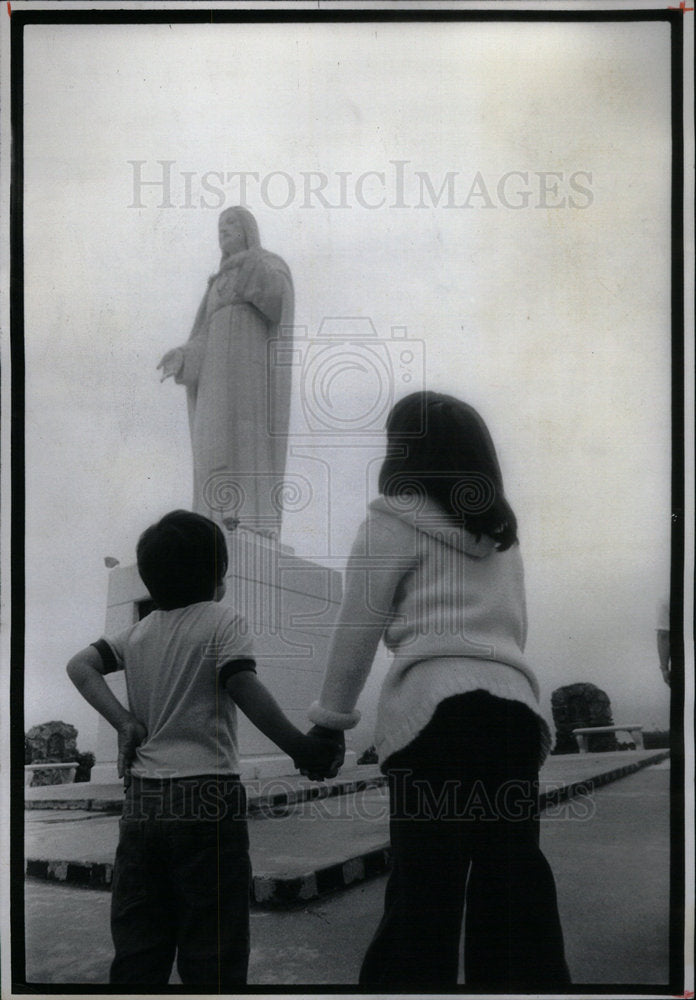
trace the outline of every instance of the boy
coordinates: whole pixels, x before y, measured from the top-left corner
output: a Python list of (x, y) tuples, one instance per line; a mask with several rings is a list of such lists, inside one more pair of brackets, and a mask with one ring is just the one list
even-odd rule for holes
[[(127, 785), (112, 887), (111, 925), (115, 951), (109, 982), (167, 985), (175, 954), (182, 982), (225, 992), (246, 983), (249, 948), (250, 871), (245, 794), (240, 780), (235, 705), (301, 768), (323, 776), (336, 773), (336, 744), (303, 734), (292, 725), (256, 675), (252, 646), (242, 618), (233, 608), (221, 605), (228, 559), (224, 536), (216, 524), (200, 515), (180, 510), (171, 512), (144, 532), (137, 545), (138, 570), (157, 608), (144, 619), (114, 637), (101, 639), (72, 657), (67, 672), (83, 696), (118, 732), (118, 768)], [(124, 668), (130, 709), (126, 710), (112, 693), (102, 675)]]

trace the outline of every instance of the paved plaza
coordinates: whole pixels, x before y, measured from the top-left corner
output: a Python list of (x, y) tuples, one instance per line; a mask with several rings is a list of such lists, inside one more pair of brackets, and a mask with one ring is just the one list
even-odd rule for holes
[[(570, 967), (575, 983), (666, 983), (668, 973), (669, 877), (669, 762), (651, 754), (652, 765), (548, 809), (542, 825), (543, 847), (556, 875)], [(363, 880), (355, 876), (342, 890), (296, 902), (291, 908), (265, 908), (263, 901), (253, 908), (250, 985), (354, 985), (362, 956), (380, 917), (385, 876)], [(281, 879), (302, 870), (307, 874), (335, 858), (338, 852), (354, 858), (386, 841), (385, 789), (375, 787), (298, 805), (275, 817), (250, 821), (254, 870), (274, 873)], [(102, 984), (107, 981), (111, 950), (108, 916), (110, 893), (28, 877), (26, 884), (27, 981), (34, 984)], [(61, 810), (28, 810), (27, 854), (51, 854), (59, 844), (64, 855), (87, 823), (106, 858), (114, 845), (116, 817)], [(591, 768), (589, 758), (573, 757), (575, 768)], [(606, 775), (608, 759), (633, 755), (602, 755)], [(361, 796), (360, 816), (354, 809)]]

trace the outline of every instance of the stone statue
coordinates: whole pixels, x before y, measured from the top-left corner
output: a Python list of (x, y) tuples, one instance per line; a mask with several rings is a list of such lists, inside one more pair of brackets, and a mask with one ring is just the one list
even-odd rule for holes
[(289, 267), (280, 257), (261, 248), (257, 222), (247, 209), (236, 207), (225, 210), (219, 218), (219, 242), (222, 254), (219, 270), (210, 279), (187, 343), (166, 353), (159, 364), (163, 380), (169, 377), (186, 386), (194, 468), (193, 509), (229, 527), (240, 525), (278, 538), (282, 512), (283, 478), (286, 461), (292, 367), (289, 363), (294, 309), (293, 283)]

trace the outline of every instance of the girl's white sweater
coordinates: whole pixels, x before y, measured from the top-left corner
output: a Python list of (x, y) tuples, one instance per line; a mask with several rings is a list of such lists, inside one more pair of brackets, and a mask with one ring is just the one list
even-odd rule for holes
[(380, 637), (394, 657), (383, 683), (378, 706), (375, 741), (380, 763), (413, 740), (431, 719), (438, 705), (447, 697), (480, 689), (528, 705), (540, 719), (544, 757), (550, 745), (550, 732), (539, 712), (537, 679), (524, 657), (527, 626), (523, 566), (518, 544), (501, 553), (487, 536), (476, 537), (453, 523), (435, 501), (421, 499), (417, 504), (399, 496), (378, 498), (370, 506), (352, 549), (346, 572), (344, 594), (320, 699), (313, 704), (308, 715), (314, 723), (337, 729), (352, 728), (361, 717), (354, 707), (369, 673)]

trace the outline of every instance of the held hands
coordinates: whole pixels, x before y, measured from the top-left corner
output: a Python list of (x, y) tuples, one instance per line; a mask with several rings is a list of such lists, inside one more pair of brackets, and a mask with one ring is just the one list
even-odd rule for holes
[(319, 781), (335, 777), (344, 761), (345, 753), (345, 739), (343, 731), (333, 730), (319, 726), (314, 726), (303, 739), (304, 743), (302, 753), (295, 756), (294, 764), (303, 775), (313, 780)]
[(131, 776), (131, 767), (135, 757), (137, 748), (142, 744), (147, 737), (147, 731), (144, 725), (131, 715), (118, 729), (118, 778), (124, 778), (126, 788), (130, 784)]
[(184, 353), (181, 348), (176, 348), (167, 352), (163, 357), (157, 367), (158, 370), (162, 368), (162, 375), (160, 381), (162, 382), (168, 378), (178, 375), (181, 369), (184, 359)]

